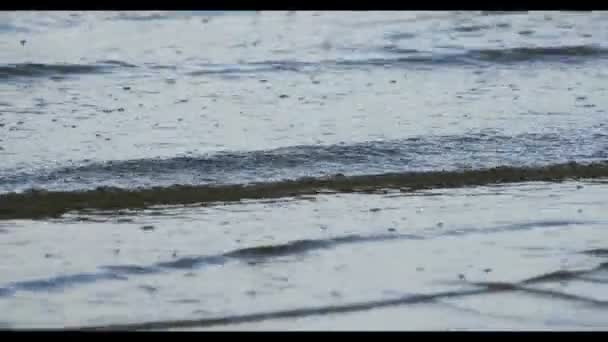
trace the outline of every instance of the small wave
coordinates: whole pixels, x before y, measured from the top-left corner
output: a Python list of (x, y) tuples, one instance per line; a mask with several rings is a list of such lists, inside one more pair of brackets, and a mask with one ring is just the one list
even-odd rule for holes
[(417, 36), (415, 33), (409, 32), (394, 32), (396, 33), (391, 33), (386, 36), (387, 39), (389, 40), (396, 41), (403, 40), (407, 40), (415, 38)]
[(218, 64), (211, 64), (201, 65), (199, 69), (187, 73), (187, 75), (194, 76), (212, 75), (216, 74), (220, 75), (227, 74), (235, 74), (239, 75), (256, 74), (264, 72), (282, 72), (286, 71), (299, 72), (309, 71), (312, 67), (317, 67), (316, 63), (303, 62), (299, 61), (259, 61), (232, 65)]
[(83, 273), (81, 274), (59, 276), (48, 279), (25, 281), (13, 284), (4, 290), (9, 290), (9, 293), (15, 290), (38, 291), (50, 291), (62, 288), (76, 284), (90, 283), (99, 281), (100, 280), (126, 280), (126, 278), (114, 273), (90, 273), (92, 274)]
[(492, 49), (474, 49), (456, 53), (433, 53), (408, 49), (402, 49), (393, 45), (389, 45), (382, 48), (382, 51), (388, 53), (395, 55), (400, 55), (404, 54), (407, 56), (388, 58), (380, 58), (357, 61), (344, 61), (342, 64), (354, 65), (359, 64), (404, 66), (410, 64), (437, 64), (448, 65), (452, 64), (459, 65), (466, 64), (489, 63), (512, 64), (510, 63), (543, 61), (558, 62), (569, 62), (584, 61), (593, 58), (603, 58), (608, 56), (608, 49), (595, 45), (556, 46), (540, 47), (523, 47)]
[(101, 186), (131, 188), (158, 186), (165, 187), (177, 184), (188, 185), (221, 184), (243, 184), (309, 177), (320, 177), (332, 174), (360, 175), (392, 172), (473, 169), (491, 167), (496, 165), (511, 166), (530, 166), (570, 161), (587, 162), (604, 160), (602, 151), (608, 146), (608, 135), (593, 132), (598, 128), (581, 128), (580, 130), (538, 134), (530, 133), (513, 136), (504, 136), (494, 132), (469, 133), (464, 135), (425, 136), (394, 140), (374, 141), (348, 144), (342, 143), (331, 145), (299, 145), (259, 151), (225, 151), (199, 156), (191, 156), (83, 163), (70, 166), (24, 171), (17, 169), (0, 169), (0, 192), (17, 192), (33, 188), (57, 191), (91, 190)]
[(562, 227), (574, 225), (587, 224), (592, 222), (578, 221), (570, 220), (566, 221), (562, 220), (550, 220), (548, 221), (539, 221), (506, 225), (507, 226), (496, 228), (502, 230), (527, 230), (531, 228), (542, 227)]
[[(186, 71), (185, 74), (191, 76), (217, 75), (222, 76), (254, 75), (266, 72), (293, 72), (306, 73), (324, 68), (355, 68), (372, 66), (393, 67), (404, 67), (422, 65), (475, 65), (481, 63), (510, 63), (544, 61), (557, 62), (580, 62), (595, 58), (602, 58), (608, 55), (608, 49), (593, 45), (547, 47), (525, 47), (498, 49), (480, 49), (451, 53), (443, 53), (420, 51), (414, 49), (404, 48), (392, 44), (381, 47), (380, 52), (386, 54), (386, 57), (380, 57), (356, 59), (339, 59), (323, 60), (316, 62), (308, 62), (293, 60), (283, 60), (255, 61), (231, 65), (219, 64), (211, 64), (201, 65), (199, 69)], [(136, 65), (122, 61), (112, 60), (107, 60), (92, 64), (60, 64), (26, 63), (0, 65), (0, 79), (26, 78), (105, 73), (115, 68), (136, 68)]]
[(137, 67), (136, 65), (128, 63), (123, 61), (115, 60), (103, 60), (98, 62), (98, 64), (102, 66), (115, 66), (127, 68), (133, 68)]
[(221, 68), (210, 66), (199, 71), (194, 71), (190, 75), (217, 74), (227, 73), (234, 74), (243, 74), (276, 71), (308, 72), (314, 68), (326, 68), (333, 69), (350, 68), (348, 69), (375, 66), (402, 68), (415, 67), (423, 65), (433, 65), (454, 66), (489, 64), (505, 64), (539, 62), (552, 62), (567, 63), (584, 62), (592, 59), (605, 58), (608, 54), (608, 49), (595, 45), (555, 46), (541, 47), (523, 47), (492, 49), (475, 49), (452, 52), (437, 52), (425, 51), (402, 47), (394, 44), (390, 44), (381, 47), (379, 52), (387, 56), (381, 57), (350, 59), (346, 58), (323, 60), (316, 63), (310, 63), (295, 61), (275, 61), (247, 63), (235, 66)]
[(414, 54), (421, 53), (423, 52), (415, 49), (412, 49), (400, 47), (394, 44), (390, 44), (382, 47), (383, 51), (395, 54)]
[(599, 249), (594, 249), (588, 250), (581, 252), (581, 253), (592, 256), (601, 257), (608, 257), (608, 249), (602, 248), (597, 248)]
[(144, 274), (152, 274), (157, 272), (157, 270), (153, 268), (135, 265), (119, 265), (115, 266), (104, 266), (100, 268), (110, 271), (115, 274), (133, 275), (133, 274), (137, 275)]
[[(253, 75), (270, 72), (291, 72), (306, 73), (323, 69), (346, 69), (380, 66), (385, 67), (404, 68), (431, 65), (455, 66), (489, 64), (507, 64), (533, 62), (582, 62), (592, 59), (608, 57), (608, 49), (594, 45), (557, 46), (539, 47), (523, 47), (492, 49), (449, 49), (454, 51), (450, 52), (422, 51), (393, 44), (389, 44), (373, 50), (385, 55), (381, 57), (351, 59), (345, 58), (321, 60), (316, 62), (308, 62), (293, 60), (255, 61), (229, 65), (221, 64), (210, 64), (202, 65), (197, 69), (186, 72), (186, 75), (193, 76), (215, 75), (238, 76)], [(482, 29), (481, 26), (461, 28), (461, 30), (469, 30)], [(401, 35), (409, 35), (405, 33)]]
[(110, 71), (110, 69), (118, 67), (134, 67), (128, 63), (117, 61), (105, 61), (95, 64), (52, 64), (30, 63), (8, 64), (0, 65), (0, 79), (27, 78), (73, 75), (80, 74), (89, 74), (104, 73)]
[[(291, 242), (286, 244), (254, 247), (242, 249), (225, 254), (226, 257), (241, 258), (266, 258), (284, 256), (308, 252), (313, 250), (329, 248), (341, 244), (367, 242), (390, 240), (405, 237), (395, 234), (385, 235), (366, 236), (354, 235), (344, 236), (331, 239), (313, 240), (300, 240)], [(407, 237), (410, 238), (409, 234)]]
[(458, 32), (465, 32), (465, 33), (481, 31), (489, 29), (491, 27), (488, 25), (461, 25), (463, 26), (458, 26), (454, 28), (453, 27), (453, 31)]
[(69, 64), (48, 64), (26, 63), (20, 64), (12, 64), (0, 66), (0, 78), (23, 77), (31, 77), (57, 75), (78, 74), (95, 73), (101, 71), (101, 67), (97, 65)]
[(183, 269), (190, 269), (204, 265), (222, 265), (227, 262), (227, 258), (221, 254), (217, 256), (209, 256), (189, 257), (185, 257), (175, 260), (167, 262), (162, 262), (157, 265), (162, 268)]
[(493, 62), (501, 62), (505, 63), (512, 62), (521, 62), (541, 60), (563, 58), (571, 61), (577, 58), (604, 57), (608, 55), (608, 49), (602, 47), (591, 45), (580, 45), (578, 46), (539, 47), (525, 47), (502, 49), (483, 49), (470, 51), (465, 54), (466, 57), (482, 61)]
[(460, 52), (431, 52), (399, 47), (398, 45), (390, 44), (380, 48), (381, 52), (388, 54), (388, 57), (360, 59), (348, 59), (324, 61), (322, 64), (348, 67), (380, 66), (387, 67), (404, 67), (422, 65), (477, 65), (481, 63), (500, 64), (506, 64), (530, 62), (583, 62), (595, 58), (603, 58), (608, 56), (608, 49), (594, 45), (557, 46), (539, 47), (523, 47), (492, 49), (478, 49), (464, 50)]
[(131, 208), (144, 208), (157, 205), (181, 205), (188, 204), (237, 201), (248, 199), (275, 198), (317, 194), (329, 191), (350, 193), (365, 192), (389, 188), (407, 190), (456, 187), (536, 181), (561, 181), (569, 179), (596, 178), (608, 178), (608, 162), (597, 162), (586, 164), (571, 162), (569, 163), (530, 167), (498, 167), (487, 169), (456, 171), (441, 171), (389, 173), (372, 175), (344, 176), (340, 174), (328, 177), (312, 177), (272, 182), (262, 182), (247, 184), (217, 185), (178, 185), (162, 187), (131, 189), (109, 188), (99, 188), (94, 190), (70, 192), (60, 191), (31, 191), (24, 193), (10, 193), (0, 195), (0, 219), (57, 217), (69, 211), (87, 209), (113, 210)]
[(303, 254), (318, 249), (327, 249), (344, 244), (362, 243), (400, 239), (415, 239), (419, 237), (407, 234), (380, 234), (371, 236), (351, 235), (326, 239), (308, 240), (298, 240), (282, 244), (244, 248), (231, 251), (217, 255), (190, 256), (168, 261), (163, 261), (149, 266), (133, 265), (108, 265), (99, 267), (100, 272), (92, 273), (83, 273), (58, 276), (46, 279), (31, 280), (12, 283), (4, 287), (0, 287), (0, 297), (11, 296), (17, 291), (23, 291), (46, 292), (78, 285), (87, 284), (110, 280), (128, 280), (127, 276), (147, 275), (160, 273), (168, 269), (188, 269), (199, 268), (203, 266), (223, 265), (231, 261), (241, 261), (250, 262), (254, 260), (258, 261), (281, 257)]

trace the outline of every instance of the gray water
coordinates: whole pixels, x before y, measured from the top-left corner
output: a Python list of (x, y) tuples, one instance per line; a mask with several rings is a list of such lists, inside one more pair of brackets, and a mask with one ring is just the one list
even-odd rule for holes
[(102, 187), (129, 189), (134, 196), (154, 187), (161, 197), (177, 185), (210, 186), (264, 184), (267, 188), (286, 180), (315, 179), (341, 174), (347, 177), (409, 172), (472, 171), (498, 167), (545, 167), (567, 162), (606, 162), (608, 143), (605, 90), (608, 61), (608, 12), (178, 12), (6, 12), (0, 14), (0, 218), (0, 327), (17, 328), (95, 327), (157, 329), (602, 329), (608, 327), (605, 292), (607, 261), (605, 199), (608, 192), (604, 178), (506, 184), (498, 176), (490, 185), (445, 189), (440, 186), (418, 191), (378, 188), (369, 194), (337, 192), (263, 199), (131, 208), (126, 192), (107, 200), (115, 210), (67, 211), (53, 217), (10, 219), (10, 200), (38, 191), (40, 205), (51, 205), (70, 193), (88, 190), (99, 199), (109, 195)]

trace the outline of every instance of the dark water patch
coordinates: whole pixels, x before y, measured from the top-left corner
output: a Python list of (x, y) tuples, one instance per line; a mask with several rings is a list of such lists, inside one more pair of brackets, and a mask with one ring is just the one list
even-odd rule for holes
[(138, 65), (131, 64), (123, 61), (117, 60), (103, 60), (96, 63), (103, 65), (116, 66), (126, 68), (136, 68), (137, 66)]
[(600, 248), (596, 249), (592, 249), (580, 252), (583, 254), (584, 254), (597, 257), (608, 257), (608, 249)]
[(121, 275), (132, 275), (151, 274), (158, 273), (159, 269), (155, 267), (149, 267), (134, 265), (112, 265), (108, 266), (103, 266), (99, 268), (107, 270), (114, 274)]
[[(100, 223), (106, 223), (111, 221), (113, 219), (109, 218), (94, 218), (86, 216), (82, 216), (68, 217), (67, 216), (62, 218), (62, 222), (75, 223), (87, 222)], [(83, 209), (83, 214), (87, 214), (85, 209), (84, 211)]]
[(240, 258), (264, 258), (285, 256), (307, 252), (313, 250), (326, 248), (330, 246), (330, 241), (316, 240), (301, 240), (282, 245), (260, 246), (236, 250), (225, 255), (229, 257)]
[(316, 63), (296, 61), (290, 60), (284, 61), (286, 60), (276, 60), (274, 61), (249, 62), (247, 65), (253, 66), (271, 66), (275, 70), (294, 71), (298, 71), (302, 70), (307, 67), (312, 67), (316, 65)]
[(415, 33), (409, 32), (396, 32), (394, 33), (389, 34), (385, 37), (389, 40), (396, 41), (403, 40), (407, 40), (415, 38), (417, 36)]
[(359, 193), (383, 189), (408, 189), (413, 190), (443, 188), (542, 181), (547, 182), (554, 182), (578, 179), (608, 178), (608, 162), (581, 163), (571, 162), (569, 163), (525, 167), (505, 166), (486, 169), (447, 171), (430, 171), (391, 173), (371, 175), (312, 177), (289, 180), (243, 184), (215, 185), (178, 185), (162, 187), (130, 189), (112, 188), (100, 188), (93, 190), (68, 192), (60, 191), (30, 191), (22, 193), (10, 193), (0, 195), (0, 219), (39, 218), (58, 217), (69, 211), (87, 209), (111, 210), (126, 209), (140, 209), (157, 205), (182, 205), (187, 204), (240, 201), (246, 199), (266, 199), (318, 194), (328, 190), (336, 192), (351, 193)]
[(179, 299), (177, 300), (172, 300), (169, 302), (176, 304), (199, 304), (202, 302), (198, 299)]
[(59, 276), (43, 279), (14, 282), (0, 289), (0, 297), (13, 295), (16, 291), (43, 292), (50, 292), (60, 290), (65, 290), (71, 287), (95, 283), (102, 281), (117, 280), (128, 280), (127, 275), (143, 275), (161, 272), (159, 268), (124, 265), (122, 266), (108, 266), (100, 267), (106, 271), (91, 273), (83, 273)]
[(4, 287), (0, 288), (0, 297), (13, 295), (16, 291), (41, 292), (50, 292), (59, 290), (63, 290), (80, 285), (93, 284), (101, 281), (118, 280), (128, 280), (127, 275), (142, 275), (158, 273), (162, 270), (156, 268), (124, 265), (126, 266), (106, 266), (100, 267), (106, 271), (94, 273), (83, 273), (59, 276), (43, 279), (32, 280), (15, 282), (11, 283)]
[(512, 224), (497, 228), (501, 230), (526, 230), (541, 227), (541, 228), (546, 227), (561, 227), (574, 225), (591, 224), (596, 222), (583, 221), (567, 220), (548, 220), (544, 221), (537, 221), (522, 223)]
[(173, 65), (164, 65), (153, 64), (146, 66), (150, 69), (163, 70), (176, 70), (177, 68), (177, 66)]
[(95, 65), (71, 64), (46, 64), (25, 63), (21, 64), (12, 64), (0, 66), (0, 78), (25, 77), (47, 76), (59, 74), (77, 74), (96, 73), (102, 70), (101, 66)]
[(343, 244), (369, 242), (391, 240), (407, 238), (418, 238), (417, 236), (409, 235), (403, 235), (391, 234), (389, 235), (379, 235), (369, 236), (351, 235), (329, 239), (311, 240), (298, 240), (285, 244), (254, 247), (236, 250), (225, 254), (223, 256), (234, 258), (265, 258), (278, 257), (304, 253), (315, 250), (322, 249), (326, 249)]
[(148, 285), (140, 285), (142, 286), (138, 286), (138, 288), (144, 290), (146, 292), (150, 293), (154, 293), (158, 291), (158, 288)]
[(386, 45), (382, 47), (382, 50), (390, 53), (401, 54), (414, 54), (421, 53), (421, 51), (414, 49), (403, 48), (396, 45)]
[(71, 75), (86, 74), (96, 74), (110, 72), (113, 68), (122, 67), (133, 67), (133, 65), (124, 62), (116, 61), (103, 61), (95, 64), (50, 64), (30, 63), (8, 64), (0, 65), (0, 79), (6, 80), (20, 78), (58, 77)]
[(490, 26), (486, 25), (461, 25), (463, 26), (458, 26), (453, 28), (452, 30), (456, 32), (465, 32), (465, 33), (481, 31), (486, 30), (490, 28)]
[(11, 283), (8, 288), (16, 290), (35, 291), (51, 291), (61, 289), (79, 284), (84, 284), (97, 282), (101, 280), (126, 280), (127, 278), (114, 273), (83, 273), (71, 275), (59, 276), (48, 279), (34, 280)]
[(12, 296), (15, 292), (15, 290), (10, 288), (0, 288), (0, 298), (3, 297), (7, 297)]
[(158, 267), (178, 269), (191, 269), (196, 267), (200, 267), (204, 265), (221, 265), (225, 264), (228, 260), (225, 256), (221, 255), (217, 255), (215, 256), (207, 256), (189, 257), (179, 258), (179, 259), (167, 262), (161, 262), (157, 264)]
[(566, 61), (573, 61), (577, 58), (583, 58), (604, 57), (608, 55), (608, 49), (594, 45), (575, 45), (573, 46), (560, 46), (538, 47), (527, 47), (500, 49), (483, 49), (470, 51), (465, 55), (469, 58), (475, 59), (483, 61), (508, 63), (511, 62), (524, 62), (550, 59)]
[(311, 63), (295, 61), (259, 61), (232, 65), (220, 64), (207, 64), (201, 65), (199, 69), (187, 73), (188, 75), (193, 76), (213, 75), (216, 74), (221, 75), (232, 74), (236, 75), (240, 74), (245, 75), (249, 74), (254, 75), (266, 72), (283, 72), (287, 71), (296, 72), (301, 72), (308, 71), (312, 68), (316, 67), (317, 63)]

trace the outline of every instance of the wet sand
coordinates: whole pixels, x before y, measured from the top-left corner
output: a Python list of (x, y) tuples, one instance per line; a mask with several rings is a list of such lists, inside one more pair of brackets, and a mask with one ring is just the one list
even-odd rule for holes
[[(0, 309), (14, 313), (9, 327), (63, 327), (127, 329), (337, 329), (352, 329), (354, 322), (368, 322), (359, 329), (596, 329), (605, 327), (604, 314), (608, 299), (603, 295), (606, 278), (604, 199), (607, 187), (602, 181), (568, 182), (558, 183), (544, 182), (378, 194), (321, 194), (308, 197), (184, 207), (169, 207), (121, 213), (69, 214), (62, 218), (41, 221), (13, 220), (1, 222), (6, 231), (2, 256), (7, 265), (22, 264), (21, 268), (2, 273)], [(31, 311), (46, 313), (31, 317)]]

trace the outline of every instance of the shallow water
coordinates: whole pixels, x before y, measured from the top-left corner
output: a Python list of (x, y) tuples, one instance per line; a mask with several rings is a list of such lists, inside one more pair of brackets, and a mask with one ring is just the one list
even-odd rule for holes
[(15, 328), (98, 327), (156, 329), (598, 329), (605, 328), (606, 241), (604, 208), (607, 140), (604, 70), (608, 56), (606, 12), (536, 12), (524, 13), (430, 12), (43, 12), (0, 13), (0, 260), (0, 325)]
[[(330, 194), (311, 197), (200, 207), (157, 208), (118, 215), (106, 213), (66, 215), (59, 219), (39, 221), (20, 220), (4, 222), (3, 253), (4, 266), (21, 265), (1, 273), (0, 306), (15, 327), (95, 326), (130, 323), (139, 328), (142, 321), (162, 322), (151, 329), (181, 327), (171, 320), (193, 320), (181, 328), (201, 327), (241, 329), (230, 324), (243, 322), (242, 328), (277, 329), (360, 329), (545, 328), (576, 327), (605, 327), (602, 312), (608, 304), (604, 295), (606, 272), (604, 199), (607, 186), (592, 182), (568, 182), (560, 184), (542, 183), (427, 191), (403, 194)], [(478, 284), (484, 282), (523, 286), (526, 290), (496, 291)], [(366, 326), (352, 327), (367, 312), (374, 318)], [(432, 314), (436, 310), (457, 320), (437, 321)], [(413, 321), (407, 319), (416, 311), (430, 314)], [(571, 310), (548, 310), (546, 302), (553, 306), (571, 306)], [(536, 278), (565, 270), (575, 272), (554, 277)], [(263, 320), (259, 313), (269, 313), (273, 319)], [(285, 319), (296, 309), (295, 320)], [(562, 298), (558, 295), (573, 295), (581, 298)], [(533, 290), (552, 291), (537, 294)], [(497, 306), (504, 299), (508, 304)]]

